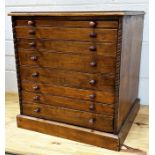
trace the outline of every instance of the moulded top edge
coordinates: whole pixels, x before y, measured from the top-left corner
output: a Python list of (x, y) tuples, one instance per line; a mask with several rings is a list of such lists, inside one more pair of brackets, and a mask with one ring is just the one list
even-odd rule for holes
[(73, 12), (69, 11), (71, 12), (12, 12), (7, 15), (12, 16), (118, 16), (133, 15), (141, 15), (145, 14), (144, 11), (97, 11), (93, 12), (95, 11), (79, 12), (75, 12), (71, 11)]

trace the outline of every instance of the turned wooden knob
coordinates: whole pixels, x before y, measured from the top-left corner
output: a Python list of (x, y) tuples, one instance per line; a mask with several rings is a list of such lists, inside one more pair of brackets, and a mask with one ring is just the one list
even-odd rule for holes
[(38, 113), (42, 110), (40, 108), (36, 108), (34, 111), (34, 112)]
[(91, 51), (96, 51), (96, 47), (94, 46), (90, 46), (89, 49)]
[(35, 90), (39, 90), (41, 88), (38, 86), (34, 86), (33, 89)]
[(38, 59), (38, 57), (36, 56), (32, 56), (31, 59), (33, 61), (37, 61)]
[(95, 108), (95, 107), (94, 103), (91, 103), (89, 107), (90, 110), (94, 110)]
[(33, 30), (29, 30), (28, 32), (30, 35), (34, 35), (35, 33), (35, 31)]
[(34, 72), (33, 74), (32, 72), (32, 77), (38, 77), (39, 75), (39, 73), (38, 72)]
[(90, 33), (90, 37), (95, 38), (97, 37), (97, 34), (95, 32), (91, 32), (93, 33)]
[(89, 123), (90, 125), (94, 124), (95, 120), (95, 118), (91, 118), (90, 120), (89, 118)]
[(89, 84), (93, 85), (96, 84), (96, 80), (93, 79), (89, 81)]
[(36, 95), (38, 96), (36, 96), (32, 99), (35, 101), (39, 101), (40, 100), (40, 96)]
[(97, 23), (94, 21), (90, 21), (89, 23), (90, 27), (94, 28), (95, 26), (96, 28)]
[(33, 42), (29, 43), (30, 46), (33, 47), (36, 45), (35, 42)]
[(29, 22), (28, 20), (28, 25), (32, 26), (33, 25), (35, 24), (34, 21), (30, 20)]
[(90, 66), (93, 67), (94, 67), (98, 64), (96, 62), (92, 61), (91, 63), (90, 61)]
[(96, 98), (96, 94), (92, 93), (94, 94), (89, 95), (90, 100), (91, 99), (95, 99)]

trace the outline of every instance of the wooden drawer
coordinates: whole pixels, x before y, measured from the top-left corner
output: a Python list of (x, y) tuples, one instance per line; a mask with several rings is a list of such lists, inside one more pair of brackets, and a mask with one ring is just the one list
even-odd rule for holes
[[(96, 43), (94, 44), (90, 42), (71, 41), (63, 41), (59, 40), (59, 41), (54, 40), (32, 39), (18, 39), (17, 42), (17, 47), (20, 49), (26, 49), (40, 51), (44, 51), (57, 52), (66, 53), (83, 54), (89, 54), (96, 53), (97, 55), (112, 56), (116, 57), (116, 43)], [(35, 44), (34, 45), (34, 46), (31, 45)]]
[(39, 93), (30, 92), (22, 91), (22, 102), (25, 103), (33, 103), (47, 105), (45, 104), (50, 105), (58, 107), (62, 107), (72, 109), (84, 111), (90, 112), (97, 113), (105, 115), (113, 116), (114, 114), (114, 105), (99, 103), (94, 103), (94, 101), (88, 101), (76, 99), (73, 99), (68, 97), (64, 97), (52, 95), (47, 94)]
[(61, 69), (77, 71), (85, 72), (98, 73), (114, 73), (115, 71), (115, 58), (113, 57), (104, 57), (92, 55), (93, 56), (81, 55), (59, 53), (43, 52), (28, 51), (23, 50), (19, 51), (19, 60), (20, 65), (34, 66), (43, 67), (48, 67), (57, 69)]
[(104, 91), (88, 90), (74, 88), (68, 87), (58, 86), (46, 84), (32, 83), (34, 82), (24, 81), (26, 82), (22, 82), (21, 85), (22, 90), (28, 91), (41, 93), (45, 93), (53, 95), (65, 97), (69, 97), (75, 99), (79, 99), (92, 101), (92, 95), (96, 95), (95, 96), (93, 100), (94, 101), (104, 103), (110, 104), (114, 104), (114, 90), (112, 91), (107, 91), (109, 90)]
[(65, 20), (61, 18), (54, 20), (54, 17), (34, 17), (36, 18), (24, 17), (26, 18), (22, 17), (23, 18), (17, 17), (19, 18), (15, 21), (15, 25), (18, 26), (44, 26), (61, 27), (66, 27), (83, 28), (87, 28), (91, 27), (100, 28), (117, 28), (118, 26), (118, 22), (117, 20), (109, 19), (99, 20), (88, 20), (88, 17), (86, 21), (74, 20)]
[[(56, 85), (72, 87), (86, 89), (108, 90), (112, 90), (114, 89), (115, 79), (114, 74), (99, 74), (101, 73), (96, 74), (82, 73), (80, 72), (68, 71), (56, 69), (47, 69), (35, 67), (21, 67), (20, 69), (21, 79), (30, 81), (35, 82), (47, 84), (52, 84)], [(92, 80), (95, 80), (95, 83), (91, 83)]]
[(109, 116), (110, 117), (106, 116), (97, 114), (92, 114), (92, 113), (75, 110), (73, 110), (65, 108), (56, 107), (47, 105), (37, 104), (22, 104), (23, 108), (23, 113), (24, 115), (33, 116), (39, 118), (41, 118), (55, 121), (62, 122), (88, 128), (102, 131), (111, 132), (113, 131), (113, 118)]
[[(62, 40), (82, 41), (90, 41), (93, 39), (91, 38), (95, 38), (96, 41), (111, 42), (116, 42), (117, 40), (117, 29), (95, 29), (95, 32), (92, 31), (94, 30), (87, 28), (71, 28), (53, 27), (35, 27), (35, 28), (20, 26), (22, 27), (16, 27), (15, 29), (17, 38), (34, 38), (45, 39)], [(33, 31), (34, 31), (35, 35), (30, 33)], [(94, 37), (90, 37), (92, 36), (91, 35), (96, 36)]]

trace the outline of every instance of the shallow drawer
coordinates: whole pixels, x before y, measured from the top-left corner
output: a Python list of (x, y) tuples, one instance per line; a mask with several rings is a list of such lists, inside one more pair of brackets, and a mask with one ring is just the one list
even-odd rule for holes
[(91, 55), (93, 56), (82, 55), (68, 54), (60, 53), (42, 52), (28, 51), (22, 50), (20, 51), (19, 52), (19, 61), (20, 65), (36, 66), (41, 67), (48, 67), (57, 69), (61, 69), (77, 71), (85, 72), (98, 73), (98, 72), (105, 73), (114, 73), (115, 71), (115, 58), (113, 57), (105, 57), (97, 56)]
[[(117, 40), (117, 29), (95, 29), (95, 31), (93, 34), (93, 30), (88, 28), (70, 28), (52, 27), (38, 27), (34, 28), (28, 27), (17, 27), (15, 28), (16, 34), (16, 38), (35, 38), (59, 40), (64, 40), (81, 41), (90, 41), (95, 38), (96, 41), (111, 42), (116, 42)], [(34, 31), (34, 33), (31, 32)]]
[(32, 116), (45, 119), (62, 122), (83, 127), (94, 129), (102, 131), (111, 132), (113, 131), (113, 118), (109, 116), (110, 117), (106, 116), (97, 114), (92, 114), (92, 113), (75, 110), (73, 110), (65, 108), (56, 107), (47, 105), (37, 104), (23, 104), (23, 114), (25, 115)]
[(114, 104), (114, 89), (113, 91), (107, 90), (103, 91), (91, 90), (80, 89), (76, 88), (66, 87), (53, 85), (45, 84), (34, 83), (29, 81), (23, 81), (25, 82), (21, 82), (21, 86), (22, 90), (33, 92), (41, 93), (45, 93), (58, 96), (74, 98), (75, 99), (80, 99), (85, 100), (92, 101), (92, 96), (96, 95), (95, 96), (93, 99), (93, 101), (104, 103), (110, 104)]
[[(67, 71), (58, 69), (47, 69), (35, 67), (20, 67), (20, 71), (21, 79), (23, 80), (27, 80), (29, 81), (42, 83), (47, 84), (51, 84), (63, 86), (74, 87), (84, 89), (88, 89), (107, 90), (114, 90), (115, 78), (114, 74), (100, 74), (102, 73), (94, 74), (84, 73), (71, 71)], [(94, 80), (94, 83), (91, 83), (92, 80)]]
[[(106, 28), (117, 28), (118, 26), (118, 21), (116, 20), (109, 19), (101, 20), (88, 20), (88, 16), (87, 19), (87, 21), (73, 20), (58, 20), (58, 18), (56, 19), (53, 17), (37, 17), (33, 18), (27, 17), (21, 17), (23, 18), (18, 17), (18, 18), (15, 22), (16, 26), (44, 26), (61, 27), (77, 27), (81, 28), (85, 27)], [(105, 17), (101, 18), (103, 19)], [(63, 17), (59, 18), (60, 19)]]
[(64, 97), (52, 95), (39, 93), (30, 92), (22, 91), (22, 102), (25, 103), (33, 103), (46, 105), (50, 105), (59, 107), (63, 107), (71, 109), (80, 110), (89, 112), (102, 114), (104, 115), (113, 116), (114, 114), (114, 105), (106, 104), (90, 101), (81, 100), (77, 99), (73, 99), (68, 97)]
[(98, 43), (94, 44), (90, 42), (69, 41), (63, 41), (59, 40), (59, 41), (54, 40), (50, 40), (30, 39), (18, 39), (17, 44), (18, 45), (17, 47), (22, 49), (26, 49), (43, 51), (58, 52), (66, 53), (83, 54), (89, 54), (96, 53), (97, 55), (112, 56), (116, 57), (116, 43)]

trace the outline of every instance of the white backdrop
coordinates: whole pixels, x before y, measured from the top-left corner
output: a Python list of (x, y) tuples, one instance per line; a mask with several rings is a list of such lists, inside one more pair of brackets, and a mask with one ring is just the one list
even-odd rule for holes
[(148, 0), (91, 0), (87, 1), (81, 0), (54, 0), (56, 1), (48, 0), (30, 0), (26, 1), (18, 0), (6, 0), (6, 37), (5, 41), (6, 45), (6, 51), (5, 55), (6, 61), (6, 66), (5, 70), (6, 74), (6, 91), (9, 92), (17, 92), (17, 84), (16, 79), (15, 64), (14, 53), (12, 33), (11, 22), (11, 18), (7, 16), (8, 13), (12, 11), (96, 11), (129, 10), (136, 10), (145, 11), (144, 29), (143, 38), (142, 51), (141, 62), (140, 79), (139, 92), (139, 96), (141, 99), (141, 103), (144, 104), (149, 104), (149, 98), (148, 94), (149, 88), (148, 89), (149, 79), (149, 68), (148, 64), (149, 58), (149, 42), (148, 21)]

